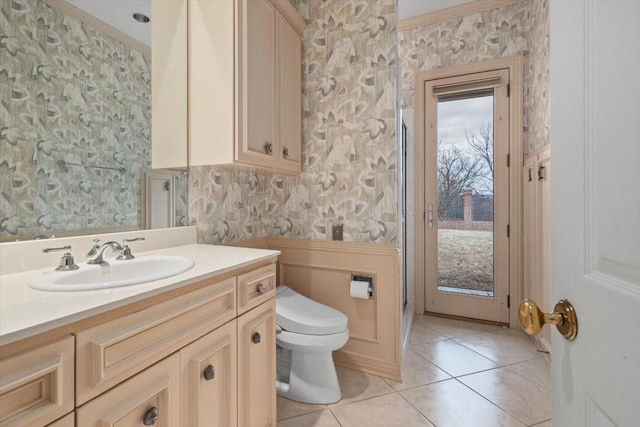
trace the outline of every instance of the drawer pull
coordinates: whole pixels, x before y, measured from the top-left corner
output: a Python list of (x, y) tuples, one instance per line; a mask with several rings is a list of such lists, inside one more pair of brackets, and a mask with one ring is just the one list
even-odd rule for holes
[(261, 283), (257, 285), (257, 289), (259, 293), (263, 294), (267, 292), (270, 289), (267, 286)]
[(211, 381), (215, 376), (215, 369), (212, 365), (208, 365), (204, 370), (203, 375), (206, 381)]
[(257, 344), (261, 342), (261, 336), (259, 332), (255, 332), (252, 336), (252, 342), (255, 344)]
[(143, 419), (143, 423), (146, 427), (147, 426), (155, 425), (158, 420), (159, 416), (159, 411), (157, 407), (153, 407), (150, 409), (144, 414)]

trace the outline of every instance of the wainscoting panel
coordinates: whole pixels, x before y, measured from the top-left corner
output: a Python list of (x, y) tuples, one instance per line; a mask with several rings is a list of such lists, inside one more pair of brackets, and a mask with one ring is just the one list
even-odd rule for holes
[[(395, 245), (280, 238), (269, 238), (240, 242), (233, 244), (238, 246), (263, 247), (282, 251), (278, 261), (278, 284), (285, 284), (305, 296), (343, 312), (349, 319), (350, 339), (344, 348), (334, 353), (334, 360), (338, 365), (398, 380), (401, 376), (401, 308), (399, 271), (400, 251)], [(350, 297), (349, 289), (352, 274), (373, 276), (375, 290), (373, 299), (359, 299)]]

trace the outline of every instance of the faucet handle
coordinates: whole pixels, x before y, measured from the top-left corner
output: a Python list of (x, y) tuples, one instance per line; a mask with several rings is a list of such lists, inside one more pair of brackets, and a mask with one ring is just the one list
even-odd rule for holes
[(65, 246), (54, 248), (47, 248), (43, 249), (43, 253), (47, 253), (61, 251), (69, 251), (73, 248), (69, 245), (65, 245)]
[(145, 238), (143, 237), (139, 237), (131, 239), (124, 238), (123, 241), (123, 246), (130, 242), (141, 241), (145, 241)]
[(72, 249), (70, 245), (66, 245), (61, 247), (55, 248), (49, 248), (43, 249), (43, 253), (47, 253), (61, 251), (65, 251), (65, 253), (61, 258), (59, 266), (54, 269), (57, 271), (69, 271), (76, 270), (80, 267), (74, 262), (74, 259), (70, 251)]
[(131, 251), (128, 245), (129, 242), (141, 241), (145, 241), (145, 237), (136, 237), (138, 238), (128, 239), (123, 239), (122, 250), (121, 254), (115, 259), (122, 260), (130, 260), (135, 258), (131, 253)]

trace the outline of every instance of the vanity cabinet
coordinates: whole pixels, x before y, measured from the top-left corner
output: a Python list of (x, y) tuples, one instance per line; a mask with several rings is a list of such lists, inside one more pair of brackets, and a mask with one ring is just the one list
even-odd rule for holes
[(77, 425), (84, 427), (115, 427), (146, 426), (167, 427), (178, 426), (180, 422), (180, 361), (179, 354), (173, 354), (94, 399), (77, 409)]
[(192, 1), (189, 11), (189, 32), (190, 36), (189, 77), (190, 84), (189, 103), (190, 118), (189, 165), (231, 165), (250, 166), (286, 172), (301, 172), (301, 129), (302, 117), (301, 96), (301, 35), (304, 23), (288, 0), (227, 0), (216, 2)]
[(180, 351), (180, 358), (182, 382), (182, 426), (237, 426), (237, 358), (236, 321), (232, 321), (201, 338)]
[(276, 404), (275, 383), (276, 379), (275, 352), (276, 348), (275, 337), (275, 298), (267, 302), (239, 317), (237, 321), (238, 335), (238, 361), (239, 365), (238, 376), (238, 420), (240, 426), (263, 427), (276, 425)]
[(113, 427), (152, 425), (160, 427), (231, 427), (276, 426), (275, 367), (275, 263), (244, 267), (227, 273), (223, 277), (206, 279), (188, 286), (184, 290), (176, 289), (61, 328), (59, 337), (53, 342), (50, 338), (56, 331), (47, 332), (47, 345), (30, 345), (38, 340), (37, 336), (8, 345), (29, 350), (20, 352), (0, 346), (0, 354), (10, 355), (0, 357), (0, 426), (46, 426), (52, 423), (57, 427)]
[(73, 410), (74, 406), (74, 336), (66, 336), (54, 342), (43, 345), (0, 361), (0, 426), (47, 425)]

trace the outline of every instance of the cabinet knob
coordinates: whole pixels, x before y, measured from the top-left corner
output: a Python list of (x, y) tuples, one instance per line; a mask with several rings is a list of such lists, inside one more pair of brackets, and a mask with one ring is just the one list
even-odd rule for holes
[(212, 365), (208, 365), (204, 370), (203, 375), (206, 381), (211, 381), (215, 376), (215, 369)]
[(283, 156), (284, 158), (288, 158), (289, 156), (289, 152), (287, 147), (284, 147), (283, 150)]
[(261, 283), (257, 285), (257, 289), (259, 293), (263, 294), (267, 292), (268, 291), (268, 287), (265, 285)]
[(254, 332), (256, 333), (252, 334), (252, 338), (251, 339), (254, 344), (257, 344), (261, 342), (261, 336), (259, 332)]
[(143, 423), (146, 427), (147, 426), (155, 425), (158, 420), (159, 416), (159, 410), (157, 407), (153, 407), (150, 409), (144, 414), (143, 419)]
[(265, 143), (263, 147), (266, 155), (267, 153), (268, 155), (272, 153), (272, 144), (267, 141), (265, 141)]

